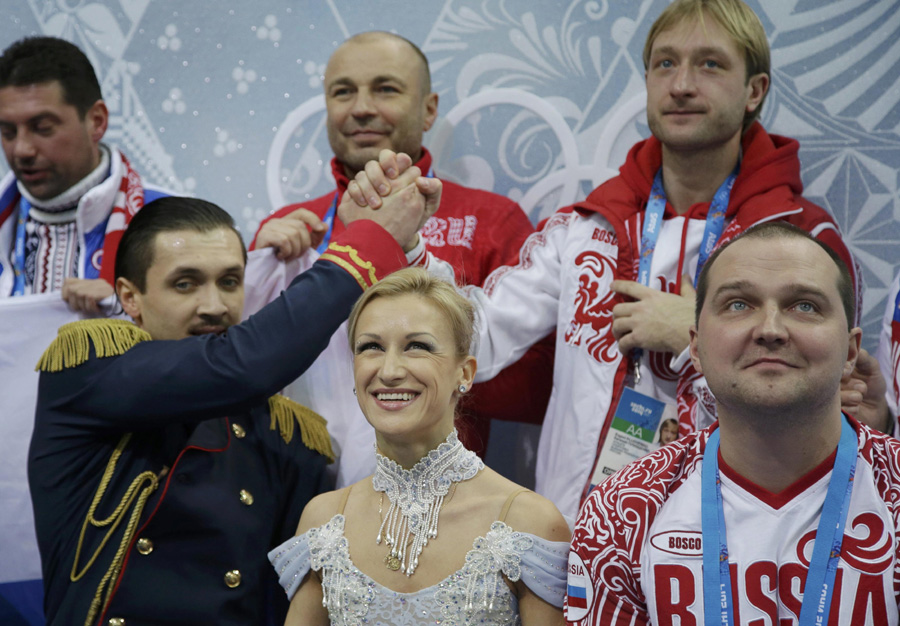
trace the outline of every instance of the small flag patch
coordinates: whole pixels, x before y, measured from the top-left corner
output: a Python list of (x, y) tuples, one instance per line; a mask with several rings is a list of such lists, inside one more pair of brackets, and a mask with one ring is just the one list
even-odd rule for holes
[(587, 609), (587, 595), (586, 588), (572, 585), (568, 585), (568, 606), (574, 608), (578, 608)]

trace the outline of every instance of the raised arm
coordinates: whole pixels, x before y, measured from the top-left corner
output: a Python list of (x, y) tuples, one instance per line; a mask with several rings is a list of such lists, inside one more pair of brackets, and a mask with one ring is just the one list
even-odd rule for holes
[[(427, 220), (438, 210), (441, 198), (441, 184), (439, 180), (422, 176), (420, 170), (412, 164), (410, 157), (403, 153), (395, 153), (386, 149), (380, 152), (378, 161), (368, 161), (364, 170), (360, 171), (349, 185), (338, 209), (338, 215), (346, 225), (358, 218), (359, 212), (368, 209), (381, 209), (384, 200), (399, 193), (421, 193), (425, 200), (425, 209), (416, 225), (415, 232), (419, 231)], [(405, 252), (410, 252), (416, 245), (419, 237), (414, 237), (406, 242), (400, 242)]]
[[(550, 333), (556, 326), (560, 283), (559, 250), (564, 242), (571, 214), (561, 212), (552, 217), (542, 230), (526, 241), (517, 266), (499, 268), (486, 279), (484, 288), (466, 286), (465, 293), (477, 308), (479, 335), (477, 356), (479, 364), (477, 382), (489, 380), (498, 374), (503, 368), (519, 359), (532, 345)], [(407, 157), (383, 149), (378, 162), (370, 161), (349, 186), (345, 197), (361, 208), (379, 206), (378, 198), (384, 193), (394, 193), (395, 184), (389, 172), (399, 172), (409, 162)], [(426, 265), (428, 270), (452, 280), (452, 269), (439, 260), (431, 259)], [(424, 194), (437, 179), (421, 177), (415, 181)], [(436, 209), (440, 199), (432, 194), (427, 207)]]
[(353, 223), (341, 237), (335, 240), (312, 269), (296, 279), (281, 297), (242, 324), (231, 327), (225, 335), (190, 338), (179, 341), (144, 341), (116, 358), (95, 358), (84, 364), (57, 373), (42, 373), (38, 414), (40, 420), (78, 415), (81, 427), (108, 427), (116, 429), (156, 428), (162, 422), (200, 420), (251, 407), (279, 390), (304, 371), (328, 342), (364, 288), (407, 263), (398, 243), (413, 239), (426, 202), (413, 185), (412, 190), (398, 189), (378, 211), (359, 208)]
[[(77, 416), (79, 425), (128, 429), (157, 428), (162, 422), (189, 421), (222, 416), (230, 411), (243, 411), (267, 399), (304, 371), (326, 345), (332, 333), (346, 317), (364, 287), (403, 265), (404, 256), (385, 230), (370, 222), (360, 222), (359, 226), (347, 231), (329, 258), (320, 259), (312, 269), (298, 277), (279, 298), (245, 322), (231, 327), (224, 335), (208, 335), (173, 341), (143, 341), (117, 357), (92, 358), (83, 364), (57, 372), (41, 372), (38, 400), (38, 419), (58, 411), (60, 417)], [(386, 249), (377, 255), (370, 248), (377, 241)]]
[(479, 366), (476, 382), (490, 380), (507, 366), (517, 361), (532, 345), (554, 331), (558, 321), (561, 287), (560, 251), (564, 248), (572, 214), (560, 211), (550, 218), (541, 230), (530, 236), (522, 248), (518, 264), (511, 267), (505, 266), (497, 269), (488, 277), (483, 288), (465, 287), (463, 291), (476, 308), (478, 335), (477, 357)]

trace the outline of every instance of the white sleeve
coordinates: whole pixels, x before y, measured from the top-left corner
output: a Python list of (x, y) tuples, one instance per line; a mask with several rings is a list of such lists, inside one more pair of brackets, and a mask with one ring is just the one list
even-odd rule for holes
[(244, 278), (245, 300), (244, 310), (242, 319), (246, 319), (279, 296), (299, 274), (311, 268), (318, 256), (314, 249), (310, 249), (298, 258), (287, 262), (282, 262), (276, 258), (274, 248), (263, 248), (257, 250), (249, 251), (248, 255)]
[(570, 224), (575, 215), (570, 213), (558, 213), (550, 219), (542, 230), (531, 235), (522, 246), (517, 266), (502, 266), (494, 270), (488, 277), (483, 288), (468, 286), (463, 291), (476, 308), (477, 344), (472, 347), (478, 362), (477, 382), (489, 380), (498, 374), (503, 368), (519, 359), (529, 347), (550, 333), (557, 325), (562, 278), (561, 253), (565, 245)]
[(894, 434), (897, 435), (897, 421), (899, 400), (898, 399), (898, 390), (900, 390), (900, 367), (897, 366), (900, 359), (900, 338), (894, 344), (892, 325), (896, 307), (898, 306), (897, 299), (900, 292), (900, 272), (895, 277), (888, 296), (880, 334), (878, 347), (876, 356), (882, 373), (885, 378), (886, 386), (886, 398), (889, 410), (894, 418)]
[(307, 532), (301, 535), (293, 537), (268, 553), (268, 558), (278, 575), (280, 584), (285, 591), (289, 601), (293, 599), (311, 568), (311, 553), (309, 543), (309, 533)]
[(435, 256), (429, 251), (423, 249), (423, 254), (419, 259), (416, 266), (421, 267), (426, 270), (432, 275), (451, 284), (458, 285), (464, 282), (458, 279), (451, 264)]

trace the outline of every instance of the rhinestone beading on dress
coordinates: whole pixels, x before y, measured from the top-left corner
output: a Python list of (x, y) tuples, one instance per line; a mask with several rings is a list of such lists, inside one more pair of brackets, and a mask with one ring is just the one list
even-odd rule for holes
[(514, 531), (503, 522), (494, 522), (486, 535), (476, 539), (466, 557), (464, 566), (436, 585), (414, 593), (402, 593), (391, 590), (375, 582), (355, 567), (350, 560), (348, 543), (343, 534), (345, 519), (339, 514), (321, 528), (309, 530), (309, 546), (311, 569), (322, 572), (323, 602), (327, 609), (331, 623), (336, 626), (360, 626), (364, 624), (399, 626), (417, 626), (424, 623), (440, 624), (444, 626), (514, 626), (520, 624), (517, 600), (504, 580), (504, 575), (511, 581), (519, 580), (522, 570), (522, 556), (533, 549), (534, 540), (526, 534)]
[(332, 623), (347, 626), (359, 626), (363, 623), (369, 607), (375, 599), (375, 583), (356, 568), (350, 560), (348, 542), (344, 534), (345, 517), (339, 513), (323, 526), (309, 530), (308, 534), (311, 569), (315, 571), (322, 571), (323, 605), (328, 609), (329, 617)]
[(534, 542), (530, 537), (514, 531), (502, 521), (495, 521), (486, 535), (475, 540), (473, 547), (466, 556), (465, 564), (451, 584), (435, 593), (435, 598), (443, 616), (452, 624), (490, 623), (503, 624), (519, 624), (516, 606), (502, 575), (514, 582), (520, 580), (522, 555), (533, 548)]

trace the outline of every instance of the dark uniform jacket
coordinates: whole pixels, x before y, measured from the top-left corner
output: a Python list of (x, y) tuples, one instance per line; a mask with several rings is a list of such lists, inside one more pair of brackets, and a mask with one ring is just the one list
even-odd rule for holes
[(177, 624), (255, 624), (283, 620), (286, 604), (266, 557), (267, 551), (292, 535), (306, 501), (323, 489), (324, 456), (303, 444), (325, 450), (329, 443), (322, 424), (286, 399), (269, 401), (270, 396), (304, 371), (326, 345), (364, 288), (405, 263), (403, 253), (386, 232), (372, 222), (357, 222), (333, 244), (310, 271), (298, 277), (279, 299), (224, 335), (151, 342), (147, 333), (124, 321), (93, 320), (67, 325), (42, 359), (35, 427), (29, 453), (28, 471), (45, 587), (45, 610), (48, 624), (83, 624), (90, 613), (92, 623), (133, 626)]

